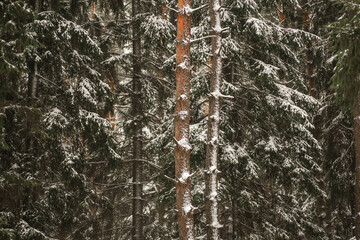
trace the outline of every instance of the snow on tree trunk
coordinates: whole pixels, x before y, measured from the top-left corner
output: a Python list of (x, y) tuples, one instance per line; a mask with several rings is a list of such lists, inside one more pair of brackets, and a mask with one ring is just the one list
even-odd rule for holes
[(206, 211), (207, 233), (208, 239), (213, 239), (211, 240), (219, 239), (219, 229), (221, 226), (218, 220), (218, 204), (217, 200), (218, 180), (218, 159), (219, 137), (220, 110), (221, 104), (221, 92), (220, 94), (222, 77), (222, 61), (220, 53), (221, 51), (221, 34), (222, 32), (220, 16), (220, 0), (210, 0), (210, 17), (212, 33), (215, 37), (212, 38), (212, 57), (211, 61), (212, 65), (212, 71), (210, 83), (209, 111), (208, 120), (207, 148), (206, 151), (206, 172), (205, 176), (206, 190), (205, 194), (206, 198)]
[(176, 145), (174, 150), (175, 158), (175, 175), (177, 180), (176, 185), (176, 202), (178, 214), (178, 220), (179, 240), (187, 240), (194, 239), (193, 212), (191, 202), (190, 160), (190, 151), (191, 147), (189, 141), (190, 134), (189, 130), (190, 108), (190, 55), (191, 31), (191, 0), (178, 0), (177, 30), (176, 57), (176, 95), (175, 118), (175, 135)]
[(354, 126), (355, 148), (355, 154), (356, 158), (355, 167), (355, 217), (355, 233), (356, 239), (360, 239), (360, 90), (358, 90), (357, 95), (357, 97), (355, 101), (354, 110)]
[(140, 23), (136, 16), (139, 14), (140, 0), (132, 0), (132, 16), (133, 20), (132, 25), (133, 51), (133, 55), (132, 98), (133, 131), (132, 144), (132, 154), (133, 158), (132, 171), (133, 190), (132, 211), (132, 240), (143, 240), (143, 211), (142, 188), (142, 176), (143, 172), (142, 159), (142, 122), (143, 118), (142, 115), (143, 111), (142, 106), (142, 86), (140, 78), (141, 72), (141, 52), (140, 48), (141, 43), (140, 32)]

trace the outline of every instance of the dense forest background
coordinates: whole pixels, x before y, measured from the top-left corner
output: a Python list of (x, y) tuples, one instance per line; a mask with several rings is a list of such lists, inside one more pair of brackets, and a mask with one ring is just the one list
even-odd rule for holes
[[(282, 239), (360, 239), (360, 5), (358, 0), (229, 0), (217, 1), (196, 0), (182, 8), (183, 1), (149, 0), (2, 0), (0, 6), (0, 240), (165, 239), (179, 239), (178, 221), (181, 216), (176, 206), (178, 185), (186, 182), (191, 192), (189, 209), (183, 209), (193, 219), (186, 221), (193, 226), (194, 236), (180, 239), (216, 239), (211, 229), (215, 229), (221, 239), (257, 240)], [(181, 70), (191, 76), (189, 95), (189, 116), (175, 115), (183, 95), (176, 95), (176, 80)], [(179, 24), (183, 22), (181, 14), (191, 20), (191, 39), (186, 38), (181, 42), (190, 48), (183, 65), (179, 64)], [(188, 119), (190, 144), (185, 145), (174, 137), (174, 121)], [(191, 171), (178, 177), (175, 172), (174, 149), (177, 154), (189, 154)], [(209, 116), (209, 104), (218, 96), (222, 98), (217, 119)], [(217, 141), (209, 143), (208, 124), (211, 120), (218, 122)], [(209, 80), (218, 72), (221, 79), (221, 94), (215, 95)], [(217, 168), (212, 169), (206, 162), (211, 146), (216, 146)], [(217, 192), (209, 192), (207, 184), (210, 172), (215, 173)], [(217, 216), (207, 213), (212, 201), (217, 204)], [(220, 17), (222, 28), (212, 27), (217, 13)], [(220, 48), (214, 50), (213, 38), (218, 41)], [(215, 217), (217, 223), (209, 222), (208, 217)], [(183, 153), (178, 151), (183, 146)]]

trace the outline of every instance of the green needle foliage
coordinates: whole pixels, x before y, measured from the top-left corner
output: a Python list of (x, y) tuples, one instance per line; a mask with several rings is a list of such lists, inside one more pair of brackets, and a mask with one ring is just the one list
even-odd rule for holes
[(335, 2), (342, 14), (338, 19), (330, 25), (331, 30), (331, 49), (334, 53), (336, 60), (336, 66), (334, 70), (334, 74), (331, 79), (332, 83), (332, 88), (336, 90), (338, 102), (348, 109), (353, 110), (355, 101), (360, 88), (359, 80), (360, 66), (360, 4), (356, 1), (346, 0), (348, 1)]

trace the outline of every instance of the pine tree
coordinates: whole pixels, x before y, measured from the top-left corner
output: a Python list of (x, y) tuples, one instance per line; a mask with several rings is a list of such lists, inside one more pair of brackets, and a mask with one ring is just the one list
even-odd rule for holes
[[(317, 37), (303, 31), (291, 28), (290, 17), (285, 13), (285, 23), (275, 17), (274, 9), (254, 2), (244, 3), (230, 0), (227, 5), (231, 11), (223, 13), (231, 29), (231, 37), (224, 39), (224, 54), (231, 56), (236, 65), (231, 82), (224, 82), (224, 92), (234, 96), (234, 101), (224, 105), (223, 136), (224, 148), (219, 151), (223, 160), (222, 171), (232, 169), (230, 174), (224, 175), (222, 194), (230, 204), (226, 204), (229, 210), (224, 213), (233, 224), (224, 227), (224, 234), (229, 234), (232, 238), (245, 237), (264, 239), (286, 238), (308, 238), (321, 236), (322, 232), (314, 223), (315, 216), (313, 213), (315, 197), (323, 193), (313, 179), (320, 169), (315, 161), (321, 147), (312, 135), (311, 113), (318, 104), (313, 98), (306, 96), (306, 87), (304, 78), (298, 73), (301, 69), (299, 50), (309, 40)], [(306, 210), (301, 210), (303, 205), (308, 206)], [(283, 23), (286, 27), (278, 26)]]
[(194, 239), (193, 212), (191, 192), (190, 153), (191, 146), (190, 141), (190, 75), (191, 67), (190, 63), (191, 27), (191, 1), (187, 0), (179, 0), (178, 5), (176, 52), (176, 95), (175, 118), (175, 137), (176, 145), (174, 150), (175, 154), (175, 167), (176, 189), (176, 202), (178, 219), (179, 239), (183, 240), (188, 239)]
[(133, 211), (132, 215), (133, 221), (133, 228), (132, 239), (143, 239), (143, 205), (142, 192), (143, 170), (142, 161), (143, 157), (142, 148), (143, 148), (142, 143), (143, 139), (142, 132), (143, 125), (142, 122), (143, 118), (142, 93), (142, 85), (140, 80), (141, 72), (141, 46), (140, 23), (137, 15), (140, 14), (140, 0), (132, 0), (132, 13), (133, 21), (132, 26), (133, 48), (133, 66), (132, 73), (133, 77), (132, 82), (132, 117), (134, 118), (133, 123), (133, 138), (132, 140), (133, 156)]
[[(95, 164), (101, 160), (109, 166), (120, 159), (115, 150), (115, 143), (109, 124), (104, 115), (110, 108), (112, 99), (110, 90), (101, 74), (104, 67), (100, 70), (103, 54), (96, 36), (91, 34), (75, 22), (86, 24), (87, 15), (85, 3), (77, 4), (50, 2), (34, 2), (33, 9), (39, 8), (36, 21), (31, 20), (32, 11), (19, 1), (15, 3), (6, 3), (4, 10), (11, 9), (13, 13), (22, 15), (19, 20), (24, 22), (20, 26), (24, 26), (22, 40), (35, 43), (33, 48), (16, 46), (16, 52), (20, 53), (18, 79), (13, 82), (21, 86), (29, 85), (30, 106), (9, 105), (6, 115), (6, 135), (12, 139), (12, 148), (2, 154), (2, 159), (8, 163), (4, 170), (8, 173), (14, 172), (16, 178), (9, 178), (2, 189), (8, 192), (11, 181), (18, 181), (18, 185), (22, 190), (15, 190), (20, 193), (18, 204), (11, 207), (11, 222), (16, 230), (14, 234), (20, 239), (47, 239), (48, 237), (85, 239), (99, 235), (99, 218), (109, 207), (107, 198), (96, 190), (93, 183), (101, 180), (108, 169)], [(17, 102), (26, 102), (26, 88), (13, 88)], [(7, 15), (8, 19), (14, 21), (14, 15)], [(68, 8), (72, 11), (63, 11)], [(16, 134), (20, 131), (21, 135)]]
[[(354, 158), (352, 143), (351, 118), (350, 114), (335, 103), (335, 97), (336, 93), (330, 88), (329, 80), (332, 76), (335, 65), (333, 54), (329, 49), (329, 35), (330, 29), (328, 25), (342, 14), (334, 2), (327, 2), (309, 1), (307, 6), (311, 28), (311, 32), (322, 38), (308, 43), (310, 47), (308, 52), (311, 57), (312, 78), (316, 80), (313, 85), (317, 98), (321, 105), (319, 110), (314, 117), (315, 130), (313, 132), (314, 136), (319, 142), (322, 148), (321, 155), (318, 159), (318, 163), (322, 170), (317, 177), (321, 190), (326, 192), (326, 197), (319, 196), (317, 202), (317, 217), (318, 225), (325, 231), (326, 235), (329, 239), (342, 238), (351, 238), (352, 234), (352, 230), (346, 226), (353, 225), (352, 215), (353, 201), (353, 175), (354, 170), (352, 166)], [(303, 22), (302, 18), (299, 16), (297, 22)]]
[(221, 51), (222, 37), (221, 37), (223, 29), (221, 27), (220, 10), (221, 6), (220, 1), (214, 0), (210, 2), (210, 26), (212, 31), (211, 34), (213, 36), (212, 41), (211, 72), (209, 106), (207, 143), (206, 154), (206, 167), (205, 178), (206, 190), (205, 194), (206, 200), (207, 235), (208, 239), (219, 239), (219, 229), (221, 226), (218, 217), (218, 204), (217, 200), (218, 184), (218, 160), (219, 138), (220, 117), (221, 107), (221, 98), (224, 96), (221, 94), (222, 74), (222, 64)]
[(337, 19), (333, 26), (331, 42), (336, 58), (336, 66), (332, 79), (332, 87), (336, 90), (338, 99), (341, 104), (352, 111), (354, 120), (353, 125), (354, 132), (355, 162), (355, 235), (356, 240), (360, 238), (360, 218), (359, 214), (360, 208), (360, 150), (360, 125), (359, 120), (360, 110), (360, 104), (359, 77), (360, 69), (357, 63), (359, 62), (359, 48), (360, 44), (358, 36), (359, 35), (360, 7), (356, 2), (350, 1), (347, 1), (339, 3), (343, 15)]

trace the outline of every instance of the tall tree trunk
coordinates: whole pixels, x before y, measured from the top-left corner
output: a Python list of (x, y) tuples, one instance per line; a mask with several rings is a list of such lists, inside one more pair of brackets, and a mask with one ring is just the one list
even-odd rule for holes
[(189, 124), (190, 120), (190, 72), (191, 68), (190, 59), (191, 31), (191, 0), (178, 0), (177, 30), (176, 57), (176, 95), (175, 118), (175, 137), (176, 145), (174, 149), (175, 159), (175, 175), (177, 180), (176, 185), (176, 201), (178, 217), (179, 240), (187, 240), (194, 239), (193, 212), (191, 201), (190, 161), (190, 153), (191, 147), (189, 142), (190, 134)]
[[(314, 71), (312, 52), (312, 42), (308, 41), (306, 45), (305, 57), (306, 63), (306, 73), (308, 84), (308, 92), (311, 97), (317, 98), (315, 84), (315, 78), (313, 77)], [(328, 235), (330, 234), (329, 230), (330, 226), (326, 221), (327, 218), (331, 218), (330, 204), (327, 204), (323, 196), (318, 196), (316, 202), (316, 206), (317, 222), (318, 226), (324, 229)], [(303, 3), (303, 14), (302, 12), (303, 30), (309, 32), (310, 32), (312, 28), (312, 22), (309, 16), (308, 5), (308, 0), (304, 0)], [(321, 172), (317, 176), (317, 180), (319, 184), (319, 188), (324, 191), (328, 192), (326, 188), (325, 175)], [(315, 128), (312, 133), (315, 139), (319, 139), (321, 126), (320, 128), (321, 123), (315, 120), (314, 124)], [(319, 166), (323, 167), (323, 163), (325, 159), (319, 158), (320, 160), (318, 162)], [(327, 155), (325, 153), (325, 158)]]
[(215, 37), (212, 38), (212, 55), (211, 62), (212, 68), (210, 84), (209, 110), (208, 121), (207, 145), (206, 152), (206, 164), (205, 181), (206, 187), (205, 191), (206, 201), (207, 238), (213, 240), (219, 239), (219, 229), (221, 226), (218, 220), (218, 204), (217, 200), (218, 182), (218, 160), (219, 138), (220, 113), (221, 103), (221, 98), (222, 68), (222, 61), (220, 53), (221, 51), (221, 34), (222, 32), (220, 14), (220, 0), (210, 0), (210, 17), (212, 33)]
[(143, 152), (142, 139), (143, 112), (142, 99), (142, 86), (140, 78), (141, 74), (141, 39), (139, 34), (140, 32), (140, 22), (137, 18), (140, 11), (140, 0), (132, 0), (132, 16), (133, 20), (132, 25), (133, 56), (132, 61), (133, 61), (132, 92), (132, 108), (133, 126), (132, 149), (133, 165), (132, 163), (133, 187), (132, 214), (132, 240), (143, 240), (143, 210), (142, 187), (142, 176), (143, 172), (142, 159)]
[[(306, 44), (305, 56), (306, 64), (306, 74), (308, 86), (308, 94), (313, 97), (317, 99), (315, 84), (315, 80), (313, 76), (314, 72), (312, 52), (312, 42), (308, 41)], [(322, 196), (318, 196), (316, 202), (316, 206), (317, 222), (318, 226), (325, 229), (326, 224), (325, 223), (325, 218), (327, 214), (331, 214), (331, 212), (325, 210), (330, 207), (326, 205), (326, 200)], [(309, 8), (308, 4), (308, 0), (303, 0), (302, 20), (303, 30), (309, 32), (310, 32), (312, 27), (312, 23), (309, 14), (308, 8)], [(317, 180), (319, 184), (319, 189), (326, 191), (326, 185), (325, 187), (324, 176), (322, 172), (317, 175)], [(315, 139), (319, 139), (320, 133), (320, 123), (315, 121), (314, 124), (315, 128), (312, 132)], [(322, 167), (324, 159), (319, 157), (318, 165)]]
[[(315, 80), (313, 76), (313, 70), (312, 49), (312, 42), (308, 41), (306, 48), (305, 56), (306, 58), (306, 69), (308, 84), (309, 91), (309, 95), (316, 98)], [(308, 1), (306, 0), (304, 1), (303, 2), (303, 14), (302, 18), (303, 22), (303, 30), (308, 32), (310, 31), (312, 27), (312, 23), (310, 17), (309, 18), (309, 13), (307, 9), (308, 7)]]
[[(165, 88), (161, 82), (159, 82), (158, 87), (158, 116), (161, 120), (163, 118), (164, 114), (164, 107), (166, 99), (165, 93)], [(164, 51), (163, 49), (164, 41), (161, 36), (160, 39), (161, 49), (160, 51), (159, 62), (162, 64), (164, 56)], [(161, 4), (161, 16), (163, 20), (167, 20), (167, 14), (166, 16), (167, 8), (165, 5), (166, 4)], [(163, 76), (163, 72), (162, 69), (159, 69), (158, 72), (158, 77), (160, 80)]]
[(278, 1), (278, 16), (280, 25), (285, 25), (285, 20), (286, 20), (284, 12), (283, 4), (282, 1)]
[(37, 79), (38, 69), (38, 65), (36, 62), (36, 56), (30, 63), (30, 69), (31, 71), (28, 78), (27, 93), (28, 97), (30, 100), (29, 104), (30, 103), (31, 105), (33, 101), (36, 97), (37, 93), (38, 77)]
[(359, 240), (360, 238), (360, 184), (360, 90), (358, 90), (354, 108), (354, 126), (355, 148), (355, 154), (356, 158), (355, 167), (355, 235), (357, 240)]
[[(36, 56), (33, 60), (33, 71), (31, 77), (29, 78), (28, 89), (28, 97), (32, 99), (34, 99), (36, 98), (37, 90), (38, 79), (37, 78), (38, 70), (38, 66), (36, 60)], [(34, 9), (36, 14), (38, 14), (40, 9), (40, 0), (35, 0), (35, 4)]]
[(37, 85), (38, 81), (37, 77), (38, 71), (38, 65), (36, 61), (36, 59), (34, 59), (34, 69), (32, 81), (31, 92), (31, 97), (33, 100), (36, 96), (37, 90)]

